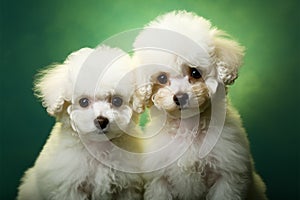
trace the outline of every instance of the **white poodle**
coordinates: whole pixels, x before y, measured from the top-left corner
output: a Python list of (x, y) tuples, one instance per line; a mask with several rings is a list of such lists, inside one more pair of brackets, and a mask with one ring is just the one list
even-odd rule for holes
[[(131, 58), (124, 52), (119, 49), (102, 46), (96, 49), (84, 48), (71, 54), (63, 64), (59, 64), (43, 71), (35, 86), (36, 92), (41, 99), (49, 114), (55, 117), (57, 121), (47, 141), (33, 167), (26, 171), (21, 183), (17, 199), (22, 200), (72, 200), (103, 199), (142, 199), (142, 179), (137, 174), (124, 172), (114, 169), (118, 165), (122, 165), (119, 160), (114, 160), (118, 155), (117, 147), (111, 143), (116, 143), (125, 148), (137, 151), (138, 145), (124, 138), (124, 132), (128, 131), (133, 112), (129, 103), (131, 99), (132, 86), (131, 79), (123, 78), (132, 67)], [(121, 79), (122, 85), (117, 86)]]
[[(158, 120), (156, 114), (151, 114), (152, 120), (148, 124), (146, 131), (150, 138), (145, 144), (145, 151), (150, 154), (144, 159), (144, 169), (149, 170), (143, 175), (146, 181), (144, 199), (162, 200), (171, 199), (183, 199), (187, 200), (196, 199), (232, 200), (237, 199), (266, 199), (265, 192), (265, 186), (261, 178), (255, 171), (247, 137), (239, 115), (230, 104), (226, 97), (228, 85), (232, 84), (237, 77), (244, 53), (244, 48), (226, 35), (223, 31), (211, 26), (209, 21), (192, 13), (181, 11), (176, 11), (160, 16), (145, 27), (137, 37), (134, 45), (135, 49), (134, 59), (142, 67), (149, 69), (143, 77), (145, 82), (150, 81), (146, 88), (142, 86), (134, 98), (141, 98), (138, 105), (134, 106), (140, 113), (146, 104), (161, 110)], [(153, 92), (150, 100), (144, 97)], [(165, 123), (162, 116), (166, 112)]]

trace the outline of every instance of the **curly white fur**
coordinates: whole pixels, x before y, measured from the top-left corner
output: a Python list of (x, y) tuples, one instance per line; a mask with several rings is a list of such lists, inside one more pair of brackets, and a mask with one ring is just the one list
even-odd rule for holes
[[(226, 100), (226, 113), (224, 125), (220, 137), (212, 150), (204, 157), (199, 156), (199, 150), (202, 145), (210, 123), (211, 111), (210, 100), (217, 93), (217, 88), (232, 84), (237, 77), (238, 70), (242, 62), (244, 48), (230, 38), (222, 31), (212, 27), (209, 21), (192, 13), (181, 11), (174, 11), (161, 16), (149, 23), (136, 39), (134, 46), (136, 50), (134, 56), (140, 65), (154, 65), (161, 64), (179, 71), (180, 75), (173, 76), (170, 72), (166, 85), (156, 84), (157, 80), (150, 79), (154, 74), (146, 74), (145, 77), (152, 81), (151, 85), (154, 93), (152, 99), (156, 107), (167, 112), (167, 120), (164, 128), (145, 145), (145, 151), (152, 151), (161, 144), (165, 144), (174, 139), (173, 136), (183, 131), (190, 130), (190, 134), (180, 135), (182, 143), (189, 141), (195, 120), (199, 120), (199, 129), (193, 142), (184, 154), (172, 164), (159, 170), (143, 174), (146, 181), (144, 199), (158, 200), (173, 199), (211, 199), (215, 200), (226, 199), (266, 199), (265, 192), (265, 186), (260, 177), (256, 174), (249, 147), (248, 140), (239, 115)], [(193, 91), (199, 100), (197, 109), (190, 101), (194, 100), (189, 96), (187, 108), (182, 110), (172, 101), (174, 95), (181, 93), (189, 94)], [(155, 165), (177, 152), (176, 146), (171, 150), (154, 158), (150, 157), (144, 161), (144, 165)], [(175, 38), (179, 38), (172, 32), (179, 33), (197, 44), (202, 48), (186, 48), (184, 43)], [(193, 81), (186, 79), (189, 75), (186, 71), (186, 67), (198, 69), (202, 75), (201, 79)], [(154, 119), (149, 123), (151, 128), (146, 128), (146, 133), (151, 133), (154, 126), (163, 126), (161, 121), (155, 120), (155, 116), (150, 116)], [(174, 48), (169, 51), (161, 51), (163, 47)], [(165, 38), (163, 30), (171, 31)], [(179, 116), (183, 113), (190, 111), (189, 115)], [(156, 32), (161, 38), (153, 37)], [(180, 52), (181, 56), (175, 53)]]
[[(43, 104), (47, 109), (48, 113), (56, 117), (57, 121), (50, 134), (50, 136), (37, 159), (33, 167), (26, 171), (19, 189), (17, 200), (85, 200), (92, 199), (96, 200), (101, 199), (141, 199), (142, 185), (142, 180), (138, 175), (119, 171), (105, 165), (98, 161), (84, 146), (82, 139), (85, 139), (91, 149), (95, 149), (100, 152), (105, 148), (108, 142), (108, 138), (118, 141), (122, 132), (116, 123), (121, 121), (124, 127), (128, 126), (132, 115), (132, 111), (129, 104), (131, 88), (126, 85), (126, 89), (116, 89), (115, 80), (119, 79), (129, 70), (132, 64), (129, 56), (120, 50), (107, 47), (106, 46), (95, 49), (85, 48), (71, 54), (63, 64), (56, 65), (49, 69), (44, 70), (36, 83), (36, 90), (37, 94), (42, 100)], [(105, 137), (102, 131), (97, 129), (94, 123), (95, 118), (100, 115), (106, 117), (109, 121), (109, 127), (105, 128), (107, 132), (107, 137)], [(102, 79), (101, 87), (97, 89), (96, 82), (98, 77), (101, 73), (98, 69), (104, 70), (105, 65), (109, 63), (109, 58), (119, 58), (107, 69), (107, 73)], [(123, 98), (123, 104), (119, 109), (114, 108), (108, 100), (107, 94), (111, 95), (116, 94)], [(78, 104), (78, 99), (81, 95), (90, 98), (90, 105), (85, 108), (81, 108)], [(103, 57), (97, 63), (93, 59)], [(79, 81), (79, 76), (83, 76), (83, 82)], [(83, 69), (83, 65), (87, 66), (88, 70)], [(121, 144), (129, 147), (130, 143)], [(120, 58), (116, 55), (126, 55)], [(81, 141), (79, 138), (79, 134), (81, 134)]]

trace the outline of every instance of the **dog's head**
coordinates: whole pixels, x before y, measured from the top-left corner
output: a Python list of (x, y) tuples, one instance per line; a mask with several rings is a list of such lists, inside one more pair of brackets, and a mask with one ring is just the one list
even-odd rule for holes
[(151, 81), (153, 84), (153, 90), (152, 101), (157, 108), (162, 109), (166, 111), (173, 116), (178, 117), (189, 117), (199, 113), (199, 109), (204, 110), (208, 106), (209, 102), (209, 90), (205, 83), (202, 71), (194, 67), (187, 65), (181, 65), (182, 71), (178, 74), (171, 71), (165, 70), (159, 71), (151, 76)]
[(150, 74), (150, 78), (153, 92), (152, 99), (153, 103), (159, 108), (163, 109), (174, 116), (188, 117), (203, 111), (210, 104), (210, 99), (215, 93), (220, 85), (228, 86), (233, 83), (237, 77), (239, 67), (241, 66), (244, 50), (238, 43), (231, 39), (222, 31), (212, 27), (209, 21), (192, 13), (182, 11), (177, 12), (171, 12), (159, 17), (150, 23), (137, 37), (134, 46), (136, 50), (134, 56), (139, 65), (146, 65), (150, 67), (155, 65), (166, 66), (161, 68), (157, 72)]
[(132, 110), (129, 104), (131, 95), (132, 87), (131, 79), (126, 76), (131, 67), (131, 58), (124, 52), (119, 49), (103, 46), (96, 49), (85, 48), (71, 54), (64, 63), (45, 70), (37, 81), (35, 87), (37, 94), (42, 100), (44, 105), (47, 109), (48, 113), (63, 120), (71, 122), (72, 128), (80, 134), (85, 135), (98, 140), (117, 137), (129, 126), (132, 115)]

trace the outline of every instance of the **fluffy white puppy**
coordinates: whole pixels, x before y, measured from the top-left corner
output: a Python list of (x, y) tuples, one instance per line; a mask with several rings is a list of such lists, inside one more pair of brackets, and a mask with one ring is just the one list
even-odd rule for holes
[[(114, 153), (116, 148), (111, 142), (120, 144), (133, 151), (138, 147), (131, 143), (122, 143), (129, 140), (122, 138), (124, 134), (128, 130), (133, 112), (129, 103), (131, 95), (131, 82), (122, 79), (131, 68), (131, 58), (120, 49), (102, 46), (96, 49), (84, 48), (69, 55), (64, 64), (58, 64), (42, 72), (35, 86), (36, 91), (50, 115), (56, 117), (56, 123), (46, 143), (32, 168), (26, 171), (21, 183), (17, 199), (22, 200), (56, 200), (119, 199), (141, 199), (142, 180), (137, 174), (122, 172), (113, 168), (118, 165), (120, 161), (109, 159), (117, 156), (118, 152)], [(120, 80), (123, 80), (121, 88), (117, 86)]]
[[(225, 199), (266, 199), (264, 183), (255, 171), (249, 147), (248, 140), (239, 115), (229, 103), (226, 97), (227, 86), (233, 83), (237, 77), (244, 53), (244, 48), (230, 38), (223, 32), (212, 26), (209, 21), (192, 13), (182, 11), (166, 13), (153, 21), (137, 36), (134, 46), (135, 50), (134, 58), (139, 65), (149, 69), (143, 78), (152, 82), (146, 87), (142, 87), (134, 97), (139, 99), (140, 105), (135, 105), (135, 109), (142, 111), (146, 103), (152, 104), (161, 111), (166, 113), (166, 121), (156, 120), (156, 116), (150, 115), (153, 119), (149, 123), (145, 133), (152, 135), (145, 145), (145, 152), (154, 154), (144, 158), (144, 164), (148, 170), (162, 168), (143, 175), (146, 181), (144, 199), (184, 199), (188, 200), (195, 199), (212, 199), (216, 200)], [(146, 97), (152, 89), (151, 101)]]

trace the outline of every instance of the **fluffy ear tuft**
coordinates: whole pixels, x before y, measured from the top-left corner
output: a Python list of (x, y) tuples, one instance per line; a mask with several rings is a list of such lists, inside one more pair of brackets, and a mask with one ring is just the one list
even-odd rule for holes
[(243, 47), (237, 42), (233, 40), (231, 40), (227, 34), (219, 30), (213, 28), (212, 32), (215, 49), (216, 63), (218, 75), (218, 79), (224, 83), (226, 85), (234, 84), (233, 83), (238, 76), (238, 70), (241, 65), (242, 65), (242, 61), (244, 56), (244, 47)]
[(35, 82), (34, 89), (35, 95), (42, 100), (42, 104), (47, 110), (49, 114), (54, 116), (58, 113), (62, 111), (62, 108), (64, 103), (66, 99), (65, 90), (66, 84), (67, 86), (68, 76), (67, 78), (68, 70), (67, 65), (62, 64), (60, 65), (54, 65), (51, 67), (47, 69), (40, 72), (37, 76), (37, 78)]
[(70, 54), (64, 62), (63, 64), (57, 64), (40, 72), (37, 76), (34, 86), (34, 91), (36, 96), (42, 100), (42, 104), (47, 110), (50, 115), (56, 116), (63, 110), (64, 102), (70, 102), (72, 96), (74, 80), (79, 72), (83, 64), (89, 56), (94, 50), (90, 48), (83, 48), (79, 50)]

